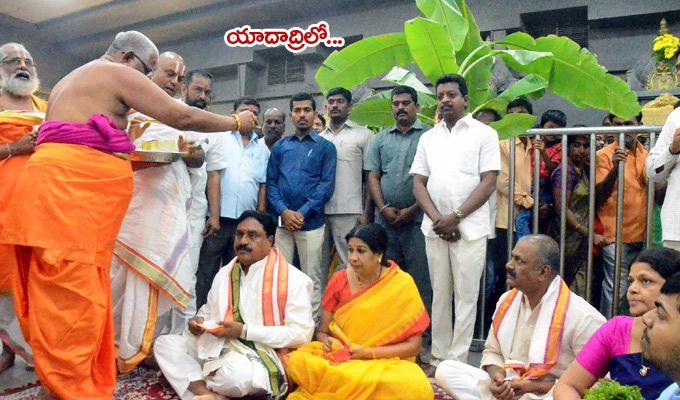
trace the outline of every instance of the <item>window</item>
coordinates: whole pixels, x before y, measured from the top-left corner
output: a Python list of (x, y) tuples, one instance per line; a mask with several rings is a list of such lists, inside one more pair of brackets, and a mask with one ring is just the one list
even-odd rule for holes
[(525, 29), (528, 33), (535, 37), (545, 36), (551, 34), (568, 37), (585, 49), (588, 47), (588, 40), (589, 32), (587, 7), (575, 7), (565, 9), (528, 13), (522, 14), (521, 18)]
[(270, 58), (267, 66), (268, 80), (268, 84), (283, 84), (293, 82), (300, 82), (305, 80), (305, 65), (303, 60), (289, 55), (278, 55)]

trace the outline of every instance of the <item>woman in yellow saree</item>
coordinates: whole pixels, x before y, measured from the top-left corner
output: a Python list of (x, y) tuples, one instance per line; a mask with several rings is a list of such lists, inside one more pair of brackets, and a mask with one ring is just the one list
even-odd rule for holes
[(414, 361), (421, 348), (421, 336), (428, 326), (430, 321), (413, 279), (392, 261), (382, 260), (388, 243), (385, 229), (375, 223), (356, 227), (347, 234), (349, 268), (334, 274), (327, 287), (322, 303), (322, 315), (315, 341), (291, 353), (286, 368), (290, 377), (298, 386), (297, 390), (289, 395), (288, 400), (318, 399), (329, 400), (375, 400), (387, 399), (431, 400), (435, 397), (432, 388), (425, 374)]

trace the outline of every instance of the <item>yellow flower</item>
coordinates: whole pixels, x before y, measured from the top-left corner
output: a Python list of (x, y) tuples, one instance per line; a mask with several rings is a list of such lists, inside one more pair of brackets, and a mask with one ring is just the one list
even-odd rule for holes
[(680, 38), (677, 37), (670, 34), (665, 34), (660, 36), (655, 37), (653, 41), (653, 51), (661, 57), (668, 59), (673, 58), (680, 48)]

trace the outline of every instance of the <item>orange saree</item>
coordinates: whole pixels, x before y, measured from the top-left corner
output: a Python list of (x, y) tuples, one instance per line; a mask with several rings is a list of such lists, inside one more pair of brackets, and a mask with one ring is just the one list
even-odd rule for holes
[[(420, 367), (411, 360), (395, 358), (389, 359), (357, 360), (339, 361), (343, 357), (335, 357), (334, 353), (324, 355), (321, 342), (313, 342), (290, 354), (287, 371), (293, 381), (299, 385), (298, 389), (289, 396), (288, 400), (313, 399), (336, 400), (345, 399), (434, 399), (434, 394), (431, 385)], [(333, 314), (330, 330), (333, 337), (341, 341), (346, 347), (361, 346), (369, 348), (399, 343), (413, 336), (422, 334), (429, 324), (429, 318), (412, 277), (402, 270), (393, 262), (388, 269), (375, 284), (351, 297), (346, 302), (339, 305)]]

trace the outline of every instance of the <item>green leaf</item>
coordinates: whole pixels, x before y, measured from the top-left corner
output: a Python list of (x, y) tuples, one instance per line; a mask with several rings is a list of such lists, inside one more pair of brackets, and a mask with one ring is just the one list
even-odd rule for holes
[(348, 46), (340, 51), (335, 51), (328, 56), (317, 72), (315, 78), (319, 87), (324, 94), (333, 87), (340, 87), (351, 88), (387, 72), (396, 65), (400, 66), (412, 63), (413, 59), (407, 45), (405, 35), (401, 33), (393, 33), (366, 38)]
[[(490, 58), (478, 64), (467, 74), (466, 81), (468, 89), (468, 108), (473, 109), (484, 102), (489, 98), (491, 91), (489, 82), (491, 78), (491, 70), (493, 62)], [(472, 14), (468, 8), (464, 0), (451, 0), (457, 5), (468, 24), (467, 33), (462, 46), (456, 53), (456, 59), (459, 65), (466, 59), (468, 55), (476, 49), (485, 44), (481, 37), (479, 28)], [(481, 51), (476, 55), (480, 58), (488, 54), (490, 50), (488, 48)]]
[(536, 117), (530, 114), (516, 113), (514, 114), (506, 114), (501, 120), (491, 123), (490, 126), (495, 129), (498, 133), (500, 140), (507, 139), (511, 137), (515, 137), (525, 132), (529, 129), (533, 127), (536, 121)]
[(395, 124), (394, 118), (392, 114), (391, 107), (390, 91), (384, 91), (369, 97), (353, 106), (350, 116), (351, 120), (359, 124), (375, 127), (385, 128)]
[(418, 102), (421, 107), (426, 107), (436, 105), (436, 98), (430, 89), (423, 84), (416, 76), (413, 72), (399, 67), (395, 67), (381, 80), (392, 83), (398, 86), (400, 85), (409, 86), (416, 90), (418, 98)]
[(545, 89), (548, 85), (547, 81), (539, 75), (529, 74), (520, 80), (513, 83), (508, 88), (495, 98), (489, 100), (483, 104), (478, 106), (473, 112), (473, 115), (482, 109), (494, 109), (502, 115), (506, 114), (507, 105), (513, 100), (520, 97), (536, 95), (539, 97), (545, 93)]
[(586, 49), (582, 49), (579, 45), (568, 38), (551, 35), (533, 40), (530, 36), (524, 33), (518, 32), (508, 36), (502, 41), (497, 43), (511, 48), (553, 53), (553, 64), (549, 79), (549, 89), (554, 93), (564, 98), (580, 108), (589, 107), (608, 111), (623, 118), (632, 118), (640, 112), (641, 108), (636, 95), (624, 81), (608, 73), (606, 69), (599, 64), (597, 58)]
[(458, 65), (455, 60), (453, 47), (449, 38), (446, 33), (445, 27), (440, 23), (418, 17), (405, 23), (405, 30), (406, 40), (413, 58), (422, 71), (425, 76), (433, 83), (440, 77), (445, 74), (458, 73)]
[(500, 57), (505, 63), (509, 67), (519, 72), (536, 74), (547, 80), (549, 78), (553, 60), (553, 54), (550, 52), (541, 52), (525, 50), (493, 50), (491, 53)]
[(468, 29), (468, 20), (467, 20), (454, 0), (416, 0), (416, 4), (423, 14), (429, 19), (443, 24), (449, 37), (455, 51), (460, 50), (463, 45)]

